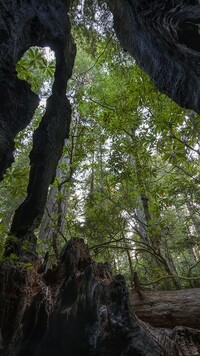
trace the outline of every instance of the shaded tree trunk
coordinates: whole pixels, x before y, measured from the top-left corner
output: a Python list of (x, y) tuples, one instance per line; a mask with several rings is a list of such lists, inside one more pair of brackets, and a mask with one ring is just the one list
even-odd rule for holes
[(197, 237), (200, 238), (200, 217), (199, 219), (196, 215), (196, 211), (198, 211), (198, 208), (195, 209), (193, 206), (192, 202), (189, 199), (187, 202), (187, 208), (189, 212), (190, 216), (190, 218), (194, 226), (196, 233)]
[[(58, 178), (59, 182), (57, 186), (52, 186), (49, 191), (47, 202), (44, 214), (40, 228), (39, 237), (41, 241), (48, 239), (50, 245), (53, 249), (55, 256), (58, 261), (59, 257), (59, 253), (58, 240), (61, 238), (65, 239), (64, 232), (65, 234), (65, 220), (67, 207), (68, 203), (67, 196), (67, 191), (66, 187), (61, 183), (65, 181), (65, 183), (70, 182), (71, 178), (72, 178), (69, 172), (67, 180), (61, 169), (56, 169), (56, 177)], [(70, 163), (68, 158), (67, 160), (65, 156), (62, 156), (60, 160), (60, 164), (64, 164), (66, 166), (66, 170), (69, 171), (69, 167)], [(47, 245), (47, 241), (46, 243), (45, 240), (43, 246)]]
[(146, 245), (146, 254), (142, 251), (145, 256), (149, 261), (149, 266), (156, 270), (159, 275), (163, 271), (168, 274), (173, 276), (171, 281), (166, 280), (166, 289), (170, 289), (171, 284), (175, 286), (176, 289), (181, 287), (179, 280), (176, 276), (177, 273), (174, 265), (172, 259), (167, 258), (166, 259), (161, 250), (161, 244), (162, 240), (161, 231), (156, 223), (160, 216), (159, 210), (157, 207), (157, 213), (155, 217), (150, 210), (148, 192), (148, 182), (144, 170), (142, 166), (139, 154), (139, 149), (136, 134), (134, 129), (132, 129), (129, 135), (131, 139), (134, 150), (132, 154), (131, 160), (133, 160), (133, 166), (135, 169), (138, 185), (139, 187), (142, 210), (138, 209), (140, 216), (142, 220), (138, 219), (139, 221), (139, 229), (142, 233), (141, 236)]

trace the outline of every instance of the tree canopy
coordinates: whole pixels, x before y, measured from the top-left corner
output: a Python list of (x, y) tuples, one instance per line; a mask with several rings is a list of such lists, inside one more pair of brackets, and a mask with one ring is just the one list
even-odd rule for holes
[[(133, 285), (133, 274), (137, 270), (143, 284), (155, 288), (169, 289), (199, 285), (199, 245), (200, 223), (199, 214), (199, 134), (200, 124), (199, 117), (194, 111), (182, 109), (170, 99), (156, 89), (149, 78), (136, 64), (127, 52), (121, 49), (111, 28), (105, 30), (101, 21), (99, 27), (91, 26), (90, 17), (95, 15), (89, 12), (83, 22), (83, 12), (88, 10), (77, 7), (79, 14), (74, 17), (73, 32), (77, 45), (77, 54), (73, 74), (69, 84), (67, 93), (73, 108), (72, 120), (69, 139), (66, 140), (62, 158), (57, 169), (57, 175), (49, 191), (49, 196), (43, 220), (37, 231), (38, 254), (44, 255), (47, 249), (51, 252), (50, 264), (58, 259), (63, 245), (71, 237), (83, 237), (88, 243), (92, 253), (97, 259), (111, 263), (113, 270), (125, 274), (129, 283)], [(9, 231), (13, 212), (26, 196), (29, 170), (28, 155), (32, 145), (32, 134), (38, 125), (44, 112), (46, 99), (50, 96), (55, 66), (55, 55), (47, 48), (31, 47), (17, 64), (18, 77), (29, 82), (32, 88), (40, 97), (40, 104), (30, 125), (17, 136), (15, 143), (15, 162), (8, 171), (1, 185), (2, 198), (0, 207), (1, 211), (1, 232), (5, 237), (1, 242), (1, 252), (2, 256), (6, 235)], [(102, 17), (99, 12), (97, 21)]]

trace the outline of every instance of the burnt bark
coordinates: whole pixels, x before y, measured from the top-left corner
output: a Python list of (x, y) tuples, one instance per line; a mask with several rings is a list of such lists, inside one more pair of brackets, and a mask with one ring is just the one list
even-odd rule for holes
[(11, 234), (17, 237), (19, 241), (11, 239), (7, 242), (5, 253), (6, 257), (13, 253), (20, 255), (25, 248), (23, 242), (29, 243), (28, 250), (35, 250), (36, 240), (33, 231), (40, 223), (46, 203), (48, 188), (54, 177), (58, 161), (62, 153), (64, 139), (68, 136), (70, 123), (71, 110), (69, 102), (66, 97), (66, 89), (67, 81), (71, 76), (75, 54), (75, 46), (70, 33), (70, 25), (67, 12), (70, 1), (62, 0), (44, 2), (40, 0), (28, 1), (4, 1), (0, 0), (1, 13), (0, 28), (1, 32), (0, 55), (0, 71), (1, 79), (0, 90), (1, 94), (0, 113), (0, 126), (1, 130), (0, 145), (1, 156), (0, 165), (2, 177), (6, 169), (13, 161), (14, 139), (15, 135), (29, 123), (38, 103), (38, 96), (31, 91), (29, 84), (17, 78), (15, 68), (16, 63), (30, 46), (48, 46), (55, 51), (56, 61), (56, 68), (51, 97), (47, 101), (46, 111), (39, 126), (33, 135), (33, 148), (30, 154), (30, 162), (31, 166), (27, 197), (21, 206), (16, 210), (11, 228)]
[[(2, 350), (1, 355), (5, 356), (16, 355), (20, 356), (24, 355), (35, 356), (43, 355), (60, 356), (64, 355), (73, 356), (85, 355), (89, 356), (156, 355), (167, 355), (171, 356), (186, 355), (196, 355), (200, 350), (200, 331), (186, 328), (178, 328), (170, 332), (157, 330), (142, 322), (130, 311), (128, 293), (123, 276), (113, 277), (107, 264), (102, 264), (92, 261), (88, 248), (82, 239), (74, 239), (69, 241), (62, 253), (60, 265), (48, 271), (42, 275), (38, 273), (38, 264), (35, 264), (32, 271), (28, 271), (19, 265), (14, 269), (5, 264), (1, 274), (1, 291), (0, 300), (1, 304), (0, 313), (2, 342), (1, 346)], [(15, 293), (10, 294), (10, 299), (2, 298), (3, 294), (7, 295), (9, 289), (15, 289)], [(13, 280), (17, 280), (17, 284), (13, 284)]]
[(179, 325), (197, 329), (200, 329), (200, 288), (195, 288), (193, 289), (188, 289), (168, 291), (142, 291), (142, 298), (135, 292), (130, 294), (130, 303), (134, 311), (139, 318), (144, 321), (155, 327), (169, 328), (173, 328)]
[(174, 1), (170, 0), (108, 0), (108, 4), (114, 16), (114, 27), (117, 35), (124, 49), (128, 50), (130, 54), (134, 57), (137, 63), (150, 77), (156, 86), (161, 92), (165, 93), (181, 106), (187, 108), (193, 108), (195, 111), (200, 112), (200, 96), (199, 79), (200, 69), (199, 65), (200, 47), (199, 21), (200, 15), (200, 8), (198, 0), (178, 0)]

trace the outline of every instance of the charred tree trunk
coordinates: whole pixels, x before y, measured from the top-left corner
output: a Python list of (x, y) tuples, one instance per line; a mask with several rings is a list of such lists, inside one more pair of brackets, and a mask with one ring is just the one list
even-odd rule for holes
[(168, 95), (176, 102), (183, 107), (191, 108), (200, 113), (200, 96), (199, 77), (200, 71), (199, 67), (200, 41), (199, 25), (200, 11), (199, 1), (178, 0), (174, 1), (166, 0), (107, 0), (109, 6), (113, 14), (115, 31), (124, 49), (128, 50), (130, 54), (134, 57), (139, 66), (148, 74), (158, 89)]
[[(70, 1), (65, 0), (49, 1), (45, 2), (40, 0), (28, 1), (4, 1), (0, 0), (1, 16), (0, 28), (1, 32), (0, 65), (1, 82), (0, 87), (1, 94), (0, 117), (1, 138), (0, 142), (1, 158), (0, 165), (2, 176), (8, 166), (13, 162), (14, 136), (29, 123), (38, 104), (38, 97), (31, 90), (27, 83), (18, 79), (15, 70), (16, 63), (30, 46), (48, 46), (55, 51), (56, 61), (56, 68), (51, 97), (47, 101), (46, 111), (39, 126), (34, 133), (32, 151), (30, 155), (30, 163), (31, 167), (27, 197), (20, 207), (16, 210), (11, 227), (11, 232), (18, 240), (11, 239), (7, 242), (5, 254), (7, 257), (12, 253), (19, 255), (26, 249), (35, 251), (36, 239), (34, 235), (34, 230), (40, 223), (45, 207), (49, 185), (54, 178), (57, 164), (62, 152), (64, 141), (69, 132), (71, 110), (69, 102), (66, 97), (66, 89), (67, 81), (71, 75), (75, 54), (75, 46), (70, 33), (70, 25), (67, 13)], [(24, 241), (29, 244), (28, 248), (23, 245)]]
[[(197, 355), (200, 351), (200, 331), (184, 328), (178, 328), (171, 332), (166, 332), (154, 329), (139, 320), (129, 309), (128, 292), (122, 276), (113, 277), (107, 264), (99, 264), (91, 260), (88, 248), (81, 239), (74, 239), (69, 241), (62, 253), (60, 265), (56, 268), (48, 271), (42, 275), (38, 273), (38, 264), (36, 263), (31, 271), (26, 269), (19, 265), (14, 268), (5, 263), (1, 269), (1, 276), (0, 313), (2, 342), (1, 343), (1, 355), (6, 356), (41, 356), (45, 355), (70, 356), (77, 356), (84, 355), (88, 356), (163, 355), (175, 356), (184, 355)], [(6, 298), (9, 291), (10, 299)]]

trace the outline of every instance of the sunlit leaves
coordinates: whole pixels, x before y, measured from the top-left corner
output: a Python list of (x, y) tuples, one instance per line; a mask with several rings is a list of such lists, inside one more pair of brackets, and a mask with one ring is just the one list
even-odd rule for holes
[(38, 94), (45, 81), (51, 82), (54, 75), (55, 68), (55, 64), (54, 55), (48, 49), (44, 49), (36, 47), (31, 47), (24, 55), (17, 64), (16, 69), (18, 73), (18, 77), (29, 82), (32, 86), (32, 90)]

